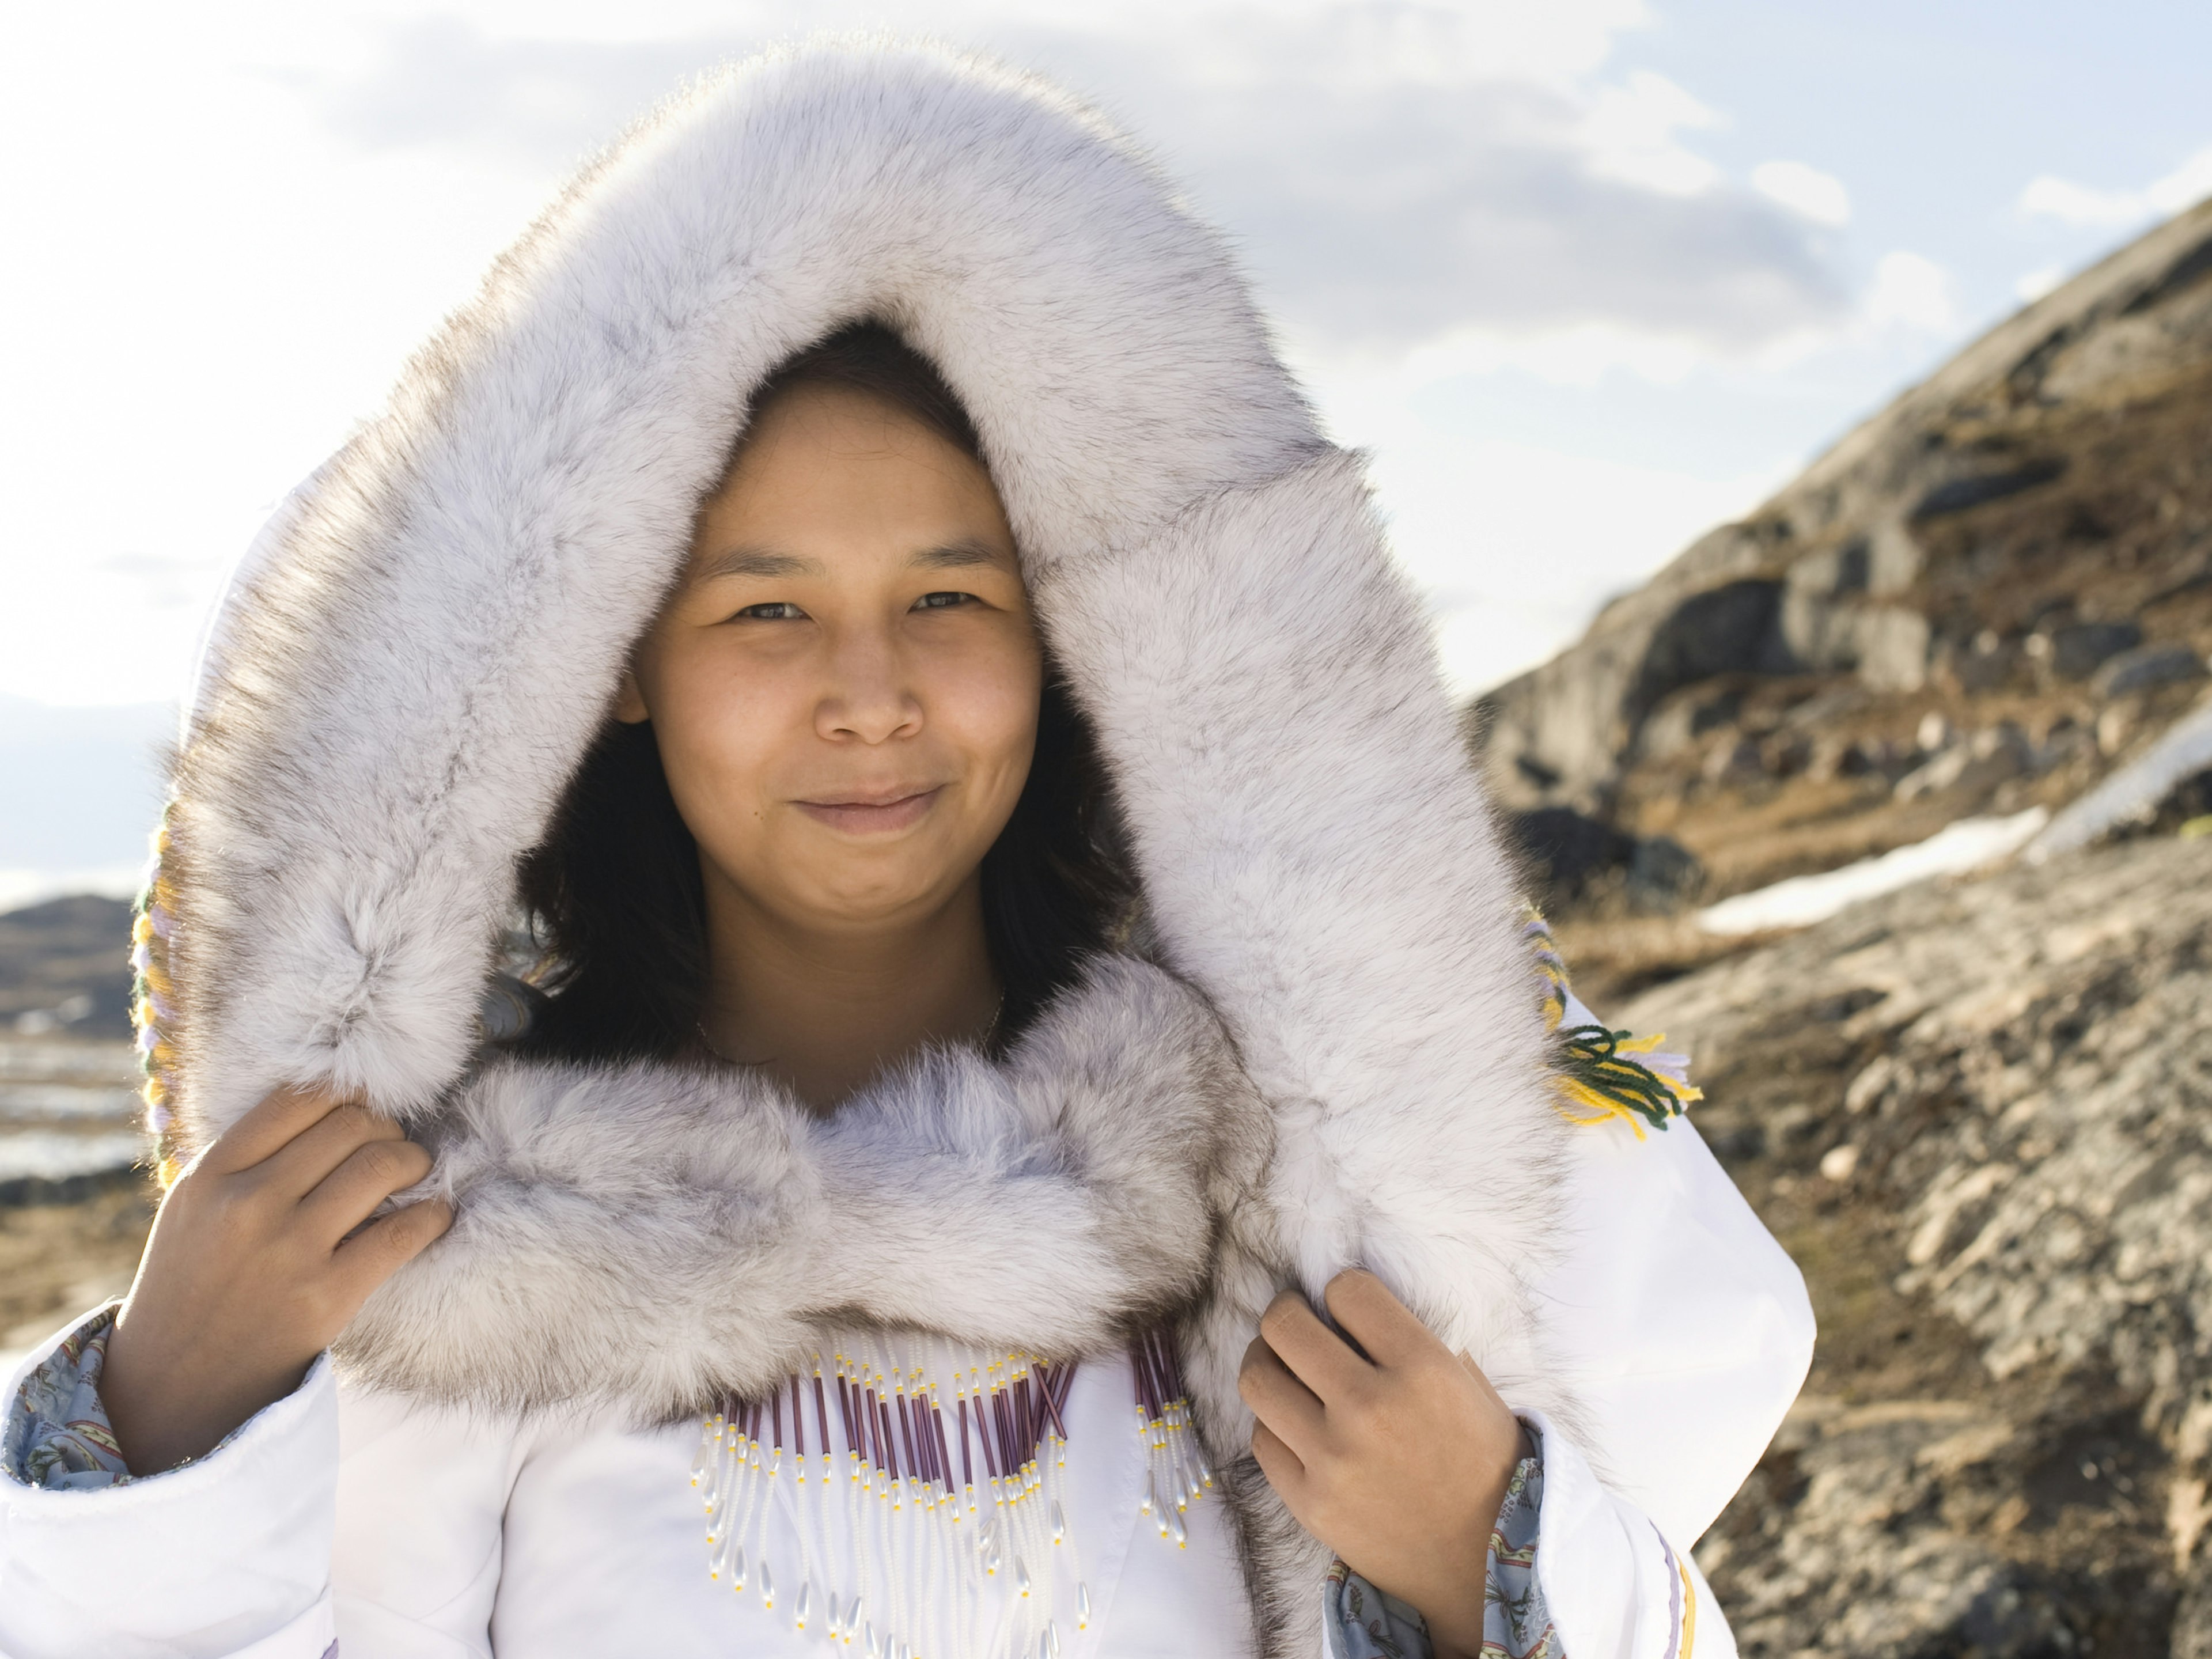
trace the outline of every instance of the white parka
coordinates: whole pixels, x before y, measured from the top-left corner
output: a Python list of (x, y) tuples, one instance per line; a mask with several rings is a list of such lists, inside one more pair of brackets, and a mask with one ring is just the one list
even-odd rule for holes
[[(1541, 1585), (1574, 1659), (1726, 1651), (1727, 1632), (1686, 1553), (1753, 1463), (1805, 1372), (1812, 1332), (1801, 1282), (1685, 1121), (1571, 1121), (1513, 889), (1413, 597), (1388, 556), (1358, 462), (1322, 439), (1221, 247), (1124, 140), (1051, 88), (935, 52), (831, 47), (739, 65), (666, 108), (580, 178), (413, 367), (387, 410), (289, 502), (232, 589), (186, 735), (145, 943), (160, 1127), (183, 1158), (280, 1082), (357, 1089), (435, 1146), (456, 1226), (380, 1291), (307, 1382), (197, 1466), (96, 1492), (0, 1487), (0, 1653), (380, 1657), (393, 1654), (795, 1653), (848, 1638), (826, 1603), (872, 1513), (823, 1486), (739, 1486), (751, 1599), (712, 1578), (691, 1468), (703, 1417), (849, 1352), (950, 1376), (960, 1354), (1078, 1362), (1049, 1486), (975, 1559), (1006, 1558), (962, 1625), (921, 1606), (945, 1573), (886, 1541), (853, 1642), (988, 1627), (1014, 1580), (1057, 1611), (1038, 1641), (1076, 1657), (1316, 1651), (1328, 1559), (1255, 1474), (1234, 1370), (1268, 1296), (1362, 1262), (1487, 1372), (1542, 1437)], [(997, 1064), (965, 1050), (928, 1057), (819, 1122), (750, 1073), (484, 1058), (475, 1020), (518, 856), (538, 842), (673, 572), (761, 378), (789, 352), (859, 316), (884, 319), (934, 361), (975, 417), (1050, 649), (1103, 750), (1145, 893), (1146, 951), (1100, 960)], [(1127, 1338), (1169, 1332), (1212, 1489), (1170, 1515), (1135, 1416)]]

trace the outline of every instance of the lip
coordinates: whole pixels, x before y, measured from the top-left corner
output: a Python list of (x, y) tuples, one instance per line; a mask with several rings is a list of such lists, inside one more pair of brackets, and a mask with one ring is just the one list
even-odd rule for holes
[(927, 816), (945, 787), (941, 785), (918, 791), (906, 790), (896, 794), (858, 795), (835, 799), (796, 801), (793, 803), (801, 811), (824, 825), (851, 835), (886, 834), (908, 828)]

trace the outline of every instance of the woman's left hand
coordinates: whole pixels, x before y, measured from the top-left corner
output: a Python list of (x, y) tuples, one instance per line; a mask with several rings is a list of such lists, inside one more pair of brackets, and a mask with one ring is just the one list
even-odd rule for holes
[(1367, 1581), (1422, 1613), (1439, 1659), (1480, 1651), (1489, 1540), (1514, 1468), (1528, 1449), (1522, 1427), (1480, 1370), (1444, 1346), (1373, 1274), (1352, 1269), (1334, 1278), (1323, 1291), (1330, 1316), (1359, 1346), (1357, 1350), (1326, 1326), (1303, 1297), (1285, 1291), (1270, 1304), (1241, 1365), (1239, 1393), (1257, 1418), (1251, 1446), (1263, 1473), (1299, 1522)]

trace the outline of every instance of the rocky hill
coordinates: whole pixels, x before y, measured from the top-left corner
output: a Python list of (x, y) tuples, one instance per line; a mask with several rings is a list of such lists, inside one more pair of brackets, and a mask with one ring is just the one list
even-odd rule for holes
[(2198, 694), (2212, 641), (2212, 203), (2176, 218), (2004, 323), (1847, 437), (1754, 514), (1699, 539), (1644, 588), (1610, 605), (1576, 647), (1480, 700), (1471, 721), (1496, 793), (1517, 811), (1571, 902), (1615, 893), (1633, 909), (1723, 896), (1920, 840), (1964, 815), (2063, 803), (2130, 757)]
[(132, 972), (129, 964), (131, 905), (125, 901), (90, 895), (62, 897), (0, 915), (0, 1028), (32, 1036), (58, 1031), (74, 1036), (126, 1041), (130, 1038)]
[[(1696, 1055), (1701, 1129), (1808, 1275), (1821, 1328), (1808, 1389), (1753, 1480), (1698, 1551), (1747, 1655), (1898, 1659), (2212, 1653), (2212, 204), (2172, 221), (2007, 322), (1850, 435), (1749, 520), (1706, 536), (1557, 659), (1481, 701), (1470, 727), (1551, 899), (1577, 986), (1604, 1014)], [(2047, 835), (2045, 859), (1909, 886), (1787, 935), (1723, 936), (1696, 906), (1917, 844), (1975, 815), (2085, 809), (2175, 751), (2196, 756), (2099, 836)]]

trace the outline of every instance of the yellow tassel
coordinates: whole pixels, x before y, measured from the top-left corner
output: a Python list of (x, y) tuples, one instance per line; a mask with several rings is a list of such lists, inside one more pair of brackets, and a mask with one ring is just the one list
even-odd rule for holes
[(1571, 1110), (1562, 1105), (1556, 1108), (1567, 1121), (1579, 1126), (1595, 1126), (1617, 1117), (1627, 1122), (1639, 1140), (1646, 1139), (1646, 1133), (1636, 1113), (1617, 1102), (1609, 1099), (1574, 1079), (1563, 1078), (1556, 1079), (1560, 1093), (1570, 1101), (1591, 1109), (1587, 1115)]

